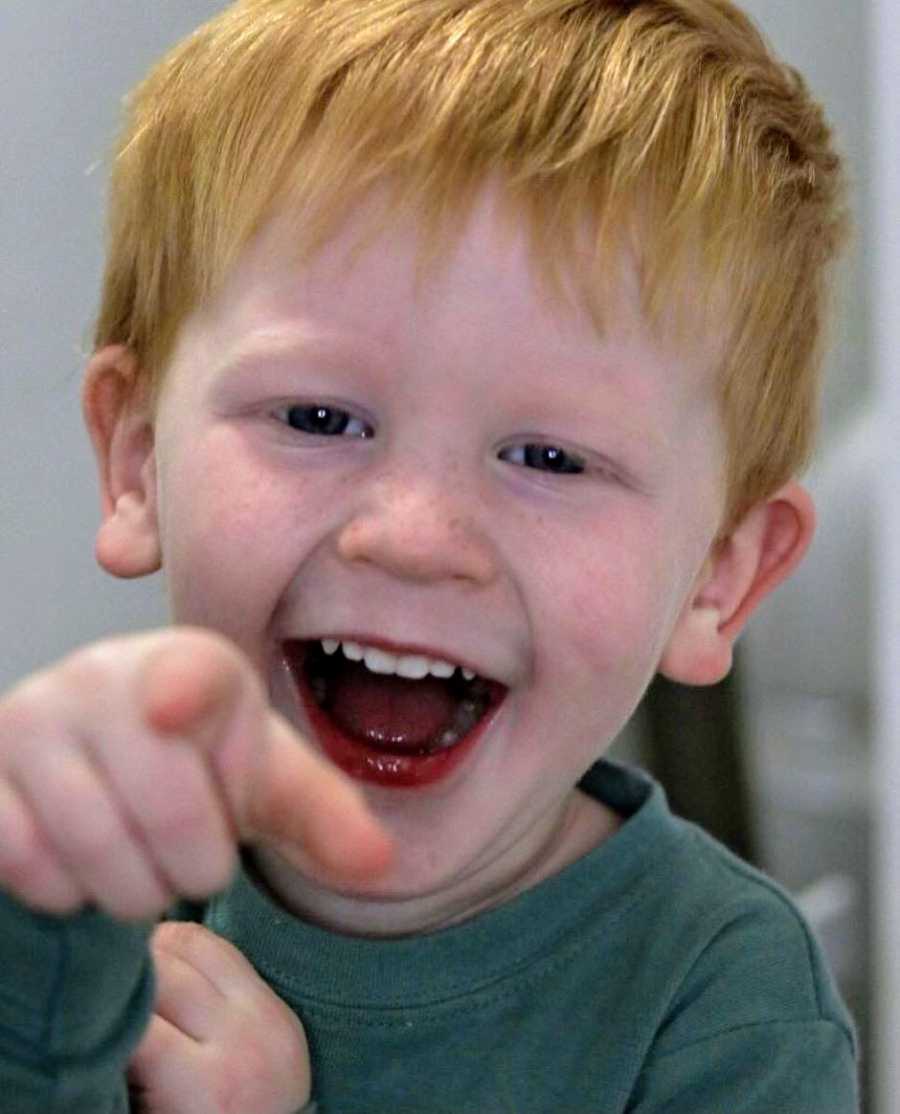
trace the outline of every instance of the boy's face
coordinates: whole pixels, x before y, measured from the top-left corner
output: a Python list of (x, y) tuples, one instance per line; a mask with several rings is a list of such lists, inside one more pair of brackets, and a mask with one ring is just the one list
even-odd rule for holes
[(499, 876), (513, 848), (540, 848), (573, 800), (573, 784), (619, 733), (656, 670), (708, 556), (722, 504), (723, 445), (713, 386), (711, 350), (691, 358), (656, 343), (640, 320), (636, 293), (627, 278), (610, 334), (600, 340), (589, 321), (543, 301), (528, 263), (524, 238), (506, 241), (487, 190), (456, 251), (415, 296), (415, 219), (376, 242), (348, 272), (344, 254), (365, 224), (365, 210), (307, 267), (289, 261), (286, 228), (272, 221), (240, 261), (221, 297), (188, 321), (173, 360), (155, 425), (155, 513), (175, 621), (215, 627), (243, 647), (266, 680), (275, 706), (321, 747), (290, 666), (292, 644), (325, 637), (419, 649), (502, 683), (506, 696), (473, 747), (431, 773), (392, 780), (390, 761), (361, 766), (361, 789), (398, 844), (393, 871), (371, 890), (389, 898), (430, 893), (468, 878)]

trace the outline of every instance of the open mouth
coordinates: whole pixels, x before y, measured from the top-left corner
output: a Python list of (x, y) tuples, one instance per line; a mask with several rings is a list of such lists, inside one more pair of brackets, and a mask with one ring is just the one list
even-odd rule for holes
[(352, 644), (345, 644), (346, 649), (316, 640), (285, 642), (285, 657), (319, 741), (329, 756), (351, 776), (389, 786), (418, 786), (444, 778), (473, 749), (507, 693), (506, 686), (455, 667), (449, 677), (443, 662), (440, 677), (430, 673), (414, 678), (391, 672), (391, 663), (374, 672), (364, 660), (350, 660), (345, 653), (352, 653)]

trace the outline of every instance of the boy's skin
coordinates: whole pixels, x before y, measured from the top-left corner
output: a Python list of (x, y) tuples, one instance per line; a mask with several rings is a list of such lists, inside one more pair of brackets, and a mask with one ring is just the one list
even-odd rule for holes
[[(724, 503), (724, 446), (715, 390), (716, 337), (688, 352), (654, 341), (640, 314), (635, 282), (626, 266), (608, 336), (541, 297), (521, 239), (504, 240), (489, 184), (453, 255), (417, 296), (412, 287), (416, 218), (375, 242), (348, 273), (345, 253), (372, 214), (365, 205), (310, 264), (302, 268), (287, 256), (288, 229), (275, 217), (245, 253), (221, 295), (183, 329), (156, 413), (129, 389), (136, 364), (123, 347), (100, 350), (88, 366), (83, 405), (99, 463), (104, 512), (96, 556), (111, 574), (132, 578), (165, 568), (176, 629), (90, 649), (18, 687), (0, 712), (0, 826), (15, 849), (40, 836), (40, 850), (0, 862), (0, 884), (35, 907), (69, 912), (89, 899), (119, 916), (159, 915), (177, 894), (204, 897), (225, 883), (237, 842), (253, 844), (257, 871), (288, 909), (340, 932), (385, 936), (431, 932), (505, 901), (576, 859), (614, 833), (620, 818), (573, 787), (627, 721), (655, 671), (687, 684), (714, 684), (730, 670), (733, 643), (758, 603), (794, 569), (811, 541), (815, 518), (809, 495), (793, 481), (748, 513), (722, 546), (714, 546)], [(446, 781), (408, 791), (361, 785), (368, 810), (321, 755), (279, 657), (283, 639), (327, 636), (422, 647), (510, 686), (499, 716), (469, 758)], [(358, 420), (343, 437), (314, 437), (287, 426), (287, 406), (339, 407)], [(584, 475), (557, 475), (524, 466), (523, 446), (555, 445), (588, 462)], [(133, 1071), (150, 1090), (181, 1061), (175, 1045), (163, 1056), (149, 1031)], [(184, 1051), (185, 1072), (157, 1103), (159, 1111), (195, 1110), (203, 1073)], [(99, 752), (119, 773), (82, 787), (76, 763)], [(60, 751), (73, 757), (63, 817), (61, 775), (46, 772)], [(212, 939), (198, 949), (206, 964), (240, 968)], [(272, 1114), (297, 1106), (296, 1079), (272, 1099)], [(275, 997), (246, 964), (243, 976), (261, 1004)], [(246, 1051), (240, 1039), (219, 1033), (223, 1060)], [(113, 814), (139, 835), (110, 838)], [(295, 348), (302, 336), (324, 341), (307, 355)], [(217, 630), (228, 642), (188, 629), (184, 625)]]

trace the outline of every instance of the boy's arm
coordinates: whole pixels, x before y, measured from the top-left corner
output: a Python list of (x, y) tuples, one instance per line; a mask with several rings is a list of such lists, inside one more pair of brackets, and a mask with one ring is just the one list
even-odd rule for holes
[(129, 1059), (151, 1016), (155, 982), (148, 946), (152, 924), (125, 924), (93, 910), (66, 917), (55, 917), (31, 911), (0, 890), (0, 1106), (11, 1114), (126, 1114), (129, 1108), (125, 1071)]
[[(197, 924), (159, 925), (148, 944), (153, 926), (126, 925), (95, 911), (63, 918), (33, 913), (0, 891), (0, 1094), (0, 1108), (8, 1114), (125, 1114), (146, 1108), (157, 1114), (193, 1114), (198, 1109), (215, 1109), (223, 1085), (246, 1098), (246, 1114), (315, 1114), (316, 1103), (302, 1104), (310, 1089), (308, 1053), (301, 1025), (233, 947)], [(199, 1025), (206, 1025), (200, 1041), (188, 1035)], [(186, 1033), (176, 1025), (187, 1018)]]
[(189, 1114), (228, 1110), (238, 1114), (295, 1114), (307, 1112), (312, 1083), (308, 1045), (301, 1021), (234, 945), (198, 923), (161, 923), (153, 933), (150, 946), (155, 968), (157, 992), (152, 1019), (127, 1071), (135, 1102), (142, 1114)]

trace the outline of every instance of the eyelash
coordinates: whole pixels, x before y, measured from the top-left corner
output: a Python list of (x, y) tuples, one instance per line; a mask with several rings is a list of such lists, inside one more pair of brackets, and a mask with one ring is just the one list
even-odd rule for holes
[[(374, 431), (371, 426), (359, 419), (353, 417), (346, 411), (337, 407), (314, 405), (305, 406), (297, 405), (289, 405), (280, 408), (273, 413), (276, 419), (296, 430), (312, 436), (323, 436), (328, 437), (345, 435), (349, 426), (354, 425), (358, 426), (358, 432), (354, 435), (362, 439), (371, 439), (374, 435)], [(341, 429), (302, 429), (291, 421), (291, 415), (296, 414), (314, 414), (316, 418), (325, 419), (330, 416), (340, 415), (345, 420), (341, 422)]]
[[(367, 440), (374, 437), (374, 431), (371, 426), (338, 407), (312, 405), (308, 406), (291, 405), (282, 407), (274, 412), (275, 418), (297, 431), (312, 436), (334, 437), (347, 435), (348, 428), (355, 424), (357, 428), (356, 437)], [(557, 446), (532, 442), (502, 450), (501, 459), (508, 459), (509, 454), (517, 454), (522, 458), (509, 463), (521, 463), (540, 471), (545, 471), (554, 475), (578, 475), (587, 471), (588, 466), (582, 458)], [(292, 415), (313, 415), (313, 425), (318, 419), (326, 428), (302, 428), (292, 420)], [(540, 468), (535, 466), (536, 459), (550, 467)], [(334, 422), (328, 419), (339, 418), (335, 429)]]
[[(587, 466), (583, 459), (556, 446), (537, 443), (526, 443), (502, 451), (506, 453), (516, 453), (522, 456), (522, 462), (539, 471), (544, 471), (556, 475), (575, 475), (582, 474), (587, 470)], [(545, 469), (535, 467), (533, 462), (537, 458), (551, 466)]]

